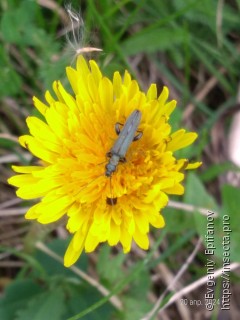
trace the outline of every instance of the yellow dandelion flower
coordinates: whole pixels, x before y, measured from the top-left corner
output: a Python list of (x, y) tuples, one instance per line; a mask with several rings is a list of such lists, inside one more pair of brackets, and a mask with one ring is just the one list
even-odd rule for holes
[[(183, 194), (184, 190), (182, 183), (184, 176), (183, 170), (197, 168), (201, 163), (189, 164), (186, 159), (175, 159), (173, 152), (189, 145), (197, 138), (197, 133), (188, 133), (182, 129), (172, 133), (168, 120), (176, 105), (176, 101), (167, 102), (169, 90), (165, 87), (158, 97), (156, 85), (152, 84), (146, 94), (140, 90), (138, 84), (126, 70), (123, 79), (118, 72), (114, 72), (113, 81), (103, 76), (96, 62), (92, 60), (87, 63), (83, 57), (79, 55), (76, 70), (69, 66), (66, 72), (75, 95), (67, 92), (59, 81), (54, 82), (53, 89), (57, 98), (46, 92), (46, 105), (35, 97), (33, 99), (35, 106), (45, 119), (44, 121), (32, 116), (27, 118), (30, 135), (20, 136), (20, 144), (40, 160), (40, 164), (33, 166), (13, 166), (13, 170), (20, 174), (10, 178), (9, 183), (17, 187), (17, 196), (24, 199), (40, 198), (39, 202), (31, 207), (26, 214), (26, 219), (34, 219), (43, 224), (52, 223), (66, 214), (68, 218), (67, 229), (74, 235), (65, 254), (64, 261), (65, 266), (69, 266), (76, 262), (82, 251), (91, 252), (101, 243), (106, 242), (111, 246), (121, 243), (125, 253), (130, 251), (132, 239), (141, 249), (149, 249), (149, 225), (162, 229), (165, 224), (164, 219), (160, 212), (168, 203), (168, 194)], [(135, 109), (141, 116), (134, 135), (136, 141), (129, 141), (124, 157), (126, 161), (116, 164), (116, 171), (106, 175), (106, 165), (111, 159), (111, 149), (119, 137), (115, 129), (117, 123), (120, 135), (127, 120)]]

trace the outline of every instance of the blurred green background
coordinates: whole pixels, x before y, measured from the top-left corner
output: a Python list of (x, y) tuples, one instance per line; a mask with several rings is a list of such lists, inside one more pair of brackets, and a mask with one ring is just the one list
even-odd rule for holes
[[(239, 245), (240, 241), (239, 213), (240, 203), (239, 191), (240, 139), (239, 95), (240, 43), (240, 0), (230, 1), (218, 0), (180, 0), (160, 1), (156, 0), (124, 1), (107, 0), (99, 1), (71, 1), (72, 7), (82, 15), (85, 25), (79, 32), (80, 45), (101, 48), (103, 52), (86, 55), (97, 60), (104, 74), (110, 77), (116, 69), (123, 73), (127, 68), (145, 91), (151, 83), (156, 83), (160, 94), (163, 85), (168, 85), (170, 92), (170, 98), (178, 100), (178, 107), (170, 121), (174, 130), (183, 127), (200, 135), (197, 143), (177, 155), (203, 162), (202, 168), (187, 176), (185, 184), (186, 191), (184, 197), (172, 197), (168, 207), (163, 212), (166, 222), (165, 230), (152, 230), (151, 236), (152, 248), (148, 254), (135, 248), (126, 256), (119, 250), (102, 246), (97, 252), (90, 255), (83, 255), (76, 265), (77, 270), (82, 270), (98, 283), (104, 285), (112, 295), (116, 293), (121, 304), (117, 306), (86, 279), (73, 270), (64, 268), (54, 255), (62, 256), (69, 240), (61, 225), (41, 226), (24, 221), (24, 213), (31, 204), (16, 198), (14, 189), (5, 182), (12, 175), (11, 164), (28, 164), (32, 157), (18, 146), (17, 137), (27, 132), (25, 120), (28, 115), (36, 114), (32, 101), (33, 94), (43, 100), (45, 91), (51, 89), (53, 81), (59, 79), (68, 87), (65, 71), (66, 66), (75, 64), (76, 56), (66, 38), (70, 23), (65, 8), (65, 1), (42, 0), (0, 0), (0, 170), (0, 320), (58, 320), (70, 318), (81, 312), (86, 312), (84, 319), (141, 319), (153, 306), (190, 255), (200, 236), (203, 240), (206, 233), (206, 209), (215, 211), (215, 239), (216, 249), (214, 257), (216, 271), (223, 266), (222, 229), (222, 215), (230, 216), (231, 236), (231, 263), (240, 261)], [(156, 319), (210, 319), (217, 319), (223, 312), (217, 302), (213, 312), (206, 313), (204, 306), (184, 306), (179, 299), (175, 304), (165, 309)], [(178, 283), (178, 290), (206, 275), (204, 248), (204, 239), (202, 245)], [(231, 274), (232, 309), (228, 312), (234, 320), (238, 306), (234, 296), (238, 293), (239, 273)], [(187, 298), (204, 300), (205, 287), (197, 287), (187, 294)], [(221, 300), (221, 278), (216, 278), (215, 298)], [(174, 293), (172, 289), (165, 293), (161, 308)], [(36, 240), (43, 244), (36, 248)]]

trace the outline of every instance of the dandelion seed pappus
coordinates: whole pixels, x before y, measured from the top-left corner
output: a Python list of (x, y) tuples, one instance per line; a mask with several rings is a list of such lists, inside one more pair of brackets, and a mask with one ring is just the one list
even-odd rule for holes
[(102, 49), (94, 47), (86, 46), (84, 46), (85, 30), (84, 26), (84, 22), (80, 14), (73, 10), (70, 4), (66, 6), (66, 11), (68, 15), (70, 22), (71, 25), (66, 34), (66, 38), (70, 47), (74, 52), (75, 57), (76, 57), (84, 53), (99, 52), (103, 51), (102, 50)]
[[(116, 123), (115, 128), (116, 133), (119, 135), (113, 146), (110, 150), (106, 155), (109, 157), (109, 161), (105, 167), (106, 171), (105, 172), (106, 177), (110, 177), (110, 190), (112, 194), (112, 186), (111, 179), (112, 175), (116, 170), (119, 163), (120, 162), (124, 163), (126, 160), (125, 156), (132, 142), (140, 139), (143, 133), (137, 130), (140, 123), (142, 114), (139, 110), (134, 110), (127, 119), (121, 131), (119, 127), (120, 123)], [(107, 197), (106, 203), (113, 206), (117, 204), (117, 198), (112, 196), (111, 198)], [(137, 135), (135, 135), (136, 131), (139, 132)]]

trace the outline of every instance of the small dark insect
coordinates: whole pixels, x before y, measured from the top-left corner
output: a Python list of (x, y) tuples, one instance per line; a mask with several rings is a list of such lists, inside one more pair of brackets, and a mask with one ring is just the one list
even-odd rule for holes
[[(111, 194), (113, 194), (112, 189), (111, 178), (112, 174), (116, 171), (119, 162), (126, 162), (125, 156), (129, 147), (133, 141), (137, 141), (142, 137), (142, 133), (137, 130), (141, 119), (142, 113), (138, 110), (134, 110), (127, 119), (121, 131), (120, 128), (121, 123), (116, 123), (115, 130), (118, 135), (118, 137), (110, 151), (106, 155), (109, 159), (109, 161), (105, 167), (106, 171), (105, 170), (105, 175), (110, 178), (110, 186)], [(109, 198), (107, 196), (106, 203), (112, 206), (117, 204), (117, 198), (113, 197)], [(139, 132), (137, 135), (135, 135), (136, 131)]]
[(108, 198), (107, 196), (106, 202), (107, 204), (113, 206), (117, 204), (117, 198)]
[(105, 174), (107, 177), (111, 177), (112, 173), (116, 171), (117, 166), (119, 162), (124, 162), (126, 161), (125, 156), (128, 149), (131, 143), (141, 138), (142, 134), (142, 132), (141, 132), (135, 136), (135, 132), (136, 132), (141, 119), (141, 112), (138, 110), (134, 110), (130, 116), (128, 118), (121, 131), (120, 132), (119, 123), (116, 124), (115, 129), (119, 137), (118, 137), (110, 151), (106, 154), (109, 158), (109, 162), (108, 163), (105, 167), (106, 169)]

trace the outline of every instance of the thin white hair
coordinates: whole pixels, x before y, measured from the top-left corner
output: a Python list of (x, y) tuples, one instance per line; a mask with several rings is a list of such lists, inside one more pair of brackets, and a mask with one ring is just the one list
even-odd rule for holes
[(65, 6), (71, 25), (70, 31), (66, 33), (66, 38), (70, 46), (74, 51), (76, 56), (77, 56), (83, 53), (87, 53), (97, 51), (99, 52), (103, 50), (102, 49), (93, 47), (86, 47), (83, 45), (84, 41), (85, 30), (84, 29), (84, 22), (80, 14), (81, 13), (79, 13), (72, 9), (72, 4), (68, 4)]

